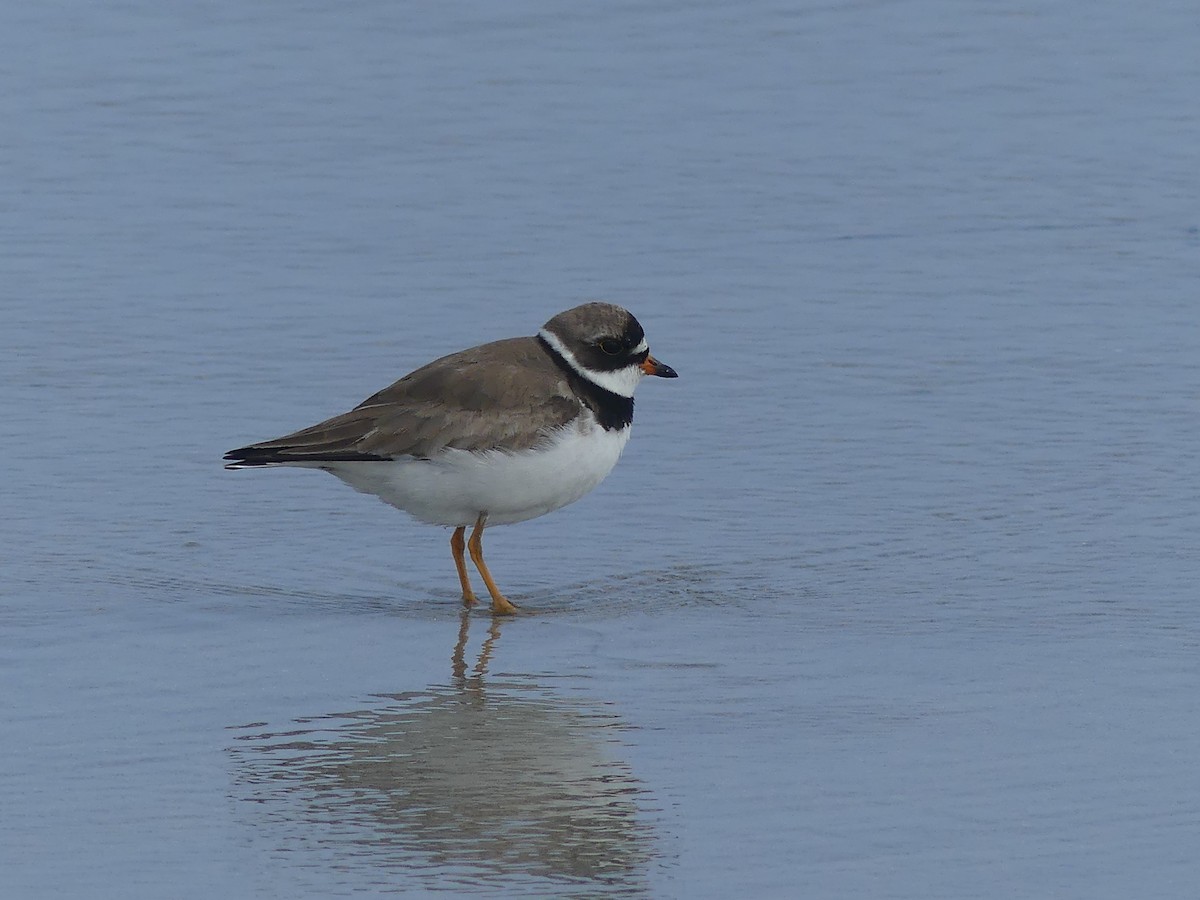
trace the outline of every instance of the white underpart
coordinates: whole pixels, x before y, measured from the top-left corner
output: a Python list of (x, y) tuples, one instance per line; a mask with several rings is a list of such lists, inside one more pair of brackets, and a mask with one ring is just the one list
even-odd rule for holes
[[(633, 397), (635, 387), (646, 374), (638, 363), (613, 371), (595, 371), (584, 366), (563, 344), (553, 333), (543, 328), (539, 333), (540, 337), (548, 343), (578, 374), (595, 384), (611, 392), (627, 398)], [(639, 352), (648, 348), (644, 340), (634, 352)]]
[(544, 445), (518, 452), (445, 450), (432, 459), (406, 459), (383, 462), (339, 462), (305, 465), (326, 469), (357, 490), (371, 494), (425, 522), (450, 526), (471, 525), (484, 513), (489, 524), (510, 524), (534, 518), (575, 502), (596, 487), (613, 468), (630, 436), (630, 427), (606, 432), (588, 410), (577, 419), (549, 435)]

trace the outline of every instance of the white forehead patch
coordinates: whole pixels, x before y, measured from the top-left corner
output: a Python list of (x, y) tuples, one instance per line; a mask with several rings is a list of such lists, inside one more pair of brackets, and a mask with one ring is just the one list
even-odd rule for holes
[[(640, 365), (635, 363), (621, 369), (610, 371), (598, 371), (587, 368), (563, 344), (553, 333), (544, 328), (539, 331), (539, 336), (557, 353), (566, 361), (568, 365), (582, 377), (604, 389), (623, 397), (631, 398), (637, 385), (645, 374)], [(636, 353), (648, 348), (644, 339)]]

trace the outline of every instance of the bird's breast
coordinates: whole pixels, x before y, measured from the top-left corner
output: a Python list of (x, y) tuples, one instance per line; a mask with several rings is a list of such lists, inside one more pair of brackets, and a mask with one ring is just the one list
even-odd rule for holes
[(449, 448), (430, 459), (407, 459), (382, 462), (354, 462), (329, 465), (325, 468), (359, 491), (371, 494), (425, 522), (450, 526), (471, 525), (482, 512), (487, 514), (489, 524), (509, 524), (535, 518), (574, 502), (595, 488), (615, 465), (630, 435), (630, 427), (605, 430), (587, 413), (573, 423), (551, 432), (536, 448), (512, 452), (495, 450), (479, 452)]

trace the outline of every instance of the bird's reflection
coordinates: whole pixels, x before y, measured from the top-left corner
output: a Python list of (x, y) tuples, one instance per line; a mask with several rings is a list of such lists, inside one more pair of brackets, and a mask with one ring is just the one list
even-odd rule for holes
[(473, 667), (466, 661), (471, 615), (464, 610), (452, 659), (452, 682), (417, 693), (384, 695), (375, 708), (308, 719), (281, 733), (242, 733), (235, 748), (237, 796), (260, 803), (252, 821), (270, 831), (280, 851), (315, 850), (306, 864), (334, 849), (341, 870), (360, 862), (379, 876), (381, 865), (399, 875), (477, 886), (540, 878), (638, 890), (651, 854), (651, 834), (637, 808), (645, 793), (627, 765), (619, 759), (618, 718), (609, 712), (568, 700), (523, 677), (492, 680), (486, 673), (500, 637), (501, 619), (493, 619)]

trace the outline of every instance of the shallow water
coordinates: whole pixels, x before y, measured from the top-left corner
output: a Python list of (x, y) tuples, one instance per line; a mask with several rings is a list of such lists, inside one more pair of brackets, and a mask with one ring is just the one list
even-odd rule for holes
[[(1198, 124), (1190, 6), (988, 7), (920, 1), (912, 4), (552, 7), (230, 7), (12, 8), (0, 24), (5, 179), (0, 184), (0, 441), (8, 449), (0, 521), (0, 872), (12, 897), (313, 897), (432, 892), (511, 896), (1190, 897), (1200, 876), (1200, 689), (1195, 554), (1200, 531), (1195, 294), (1200, 228), (1192, 199)], [(679, 379), (642, 384), (633, 439), (610, 480), (573, 508), (487, 536), (492, 572), (527, 613), (507, 621), (460, 608), (445, 531), (420, 525), (314, 471), (224, 472), (221, 453), (339, 412), (428, 359), (486, 339), (532, 332), (553, 313), (593, 295), (629, 305)]]

